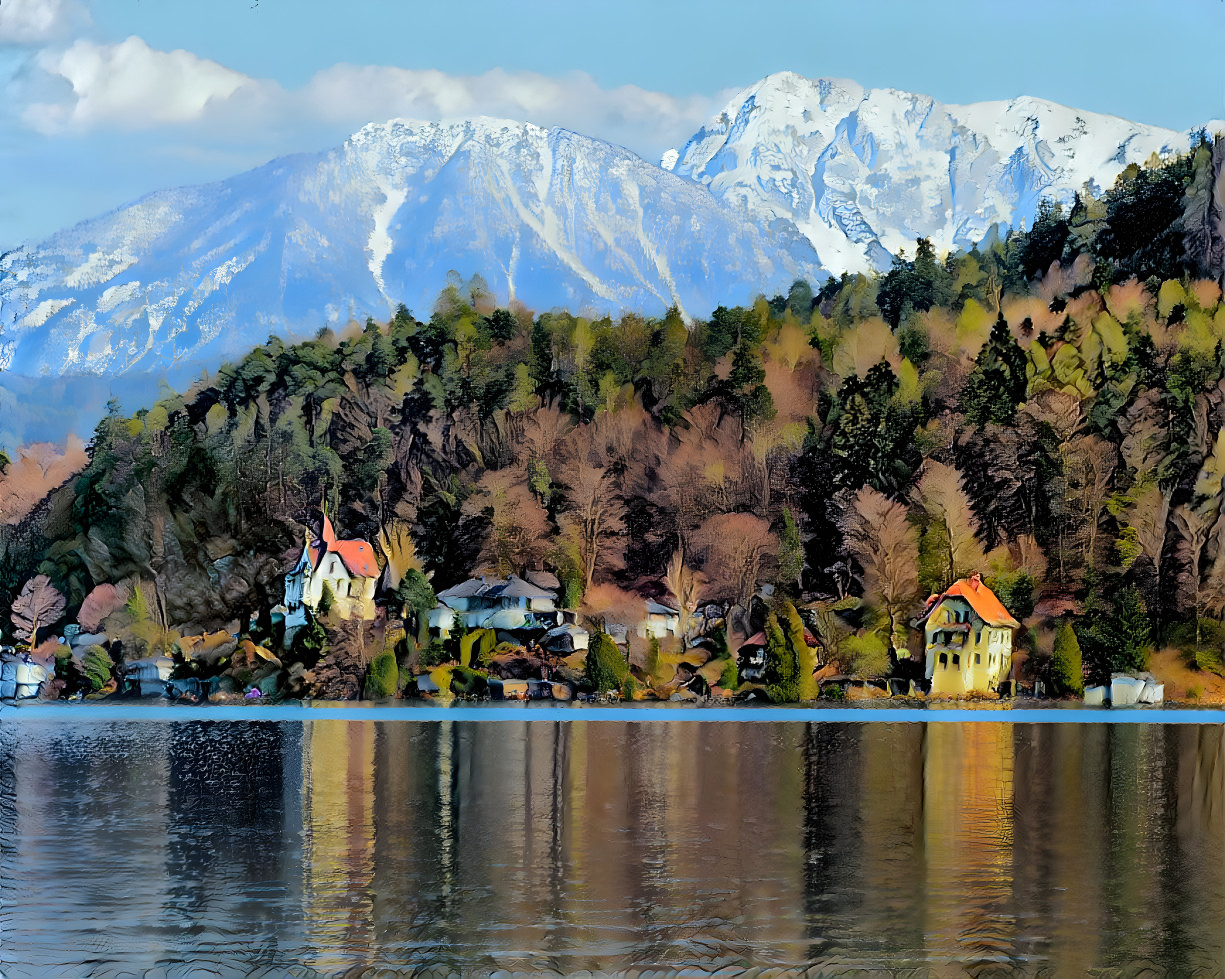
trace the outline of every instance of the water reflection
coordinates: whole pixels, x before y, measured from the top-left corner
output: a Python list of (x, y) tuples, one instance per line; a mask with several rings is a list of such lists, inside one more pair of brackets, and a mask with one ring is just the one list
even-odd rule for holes
[(0, 968), (5, 975), (142, 971), (187, 974), (210, 963), (222, 972), (329, 974), (367, 967), (566, 973), (639, 967), (688, 971), (757, 966), (1071, 973), (1152, 967), (1170, 973), (1225, 972), (1225, 772), (1225, 729), (1220, 726), (944, 724), (734, 724), (465, 722), (73, 723), (19, 720), (0, 728)]

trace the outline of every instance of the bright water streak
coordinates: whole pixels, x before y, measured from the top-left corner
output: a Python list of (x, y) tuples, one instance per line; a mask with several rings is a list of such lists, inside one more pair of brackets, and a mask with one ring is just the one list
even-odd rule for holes
[(569, 711), (566, 722), (530, 711), (483, 713), (501, 724), (401, 712), (399, 721), (366, 721), (317, 710), (304, 719), (231, 721), (24, 709), (0, 713), (0, 973), (16, 975), (333, 974), (370, 968), (545, 972), (655, 968), (688, 972), (761, 966), (841, 971), (862, 968), (1076, 973), (1154, 965), (1166, 973), (1225, 972), (1225, 727), (1215, 724), (960, 723), (918, 723), (779, 720), (776, 713), (751, 724), (680, 724)]

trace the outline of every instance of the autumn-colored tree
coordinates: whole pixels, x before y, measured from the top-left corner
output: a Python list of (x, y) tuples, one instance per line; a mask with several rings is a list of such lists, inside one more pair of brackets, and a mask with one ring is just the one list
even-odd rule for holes
[(88, 461), (86, 450), (80, 439), (70, 435), (63, 450), (49, 443), (36, 443), (24, 447), (18, 452), (16, 460), (0, 470), (0, 524), (15, 524), (26, 517), (49, 493), (82, 470)]
[(39, 574), (28, 580), (13, 605), (11, 611), (11, 618), (17, 637), (33, 645), (37, 640), (37, 633), (40, 627), (55, 623), (64, 612), (66, 602), (64, 597), (52, 584), (48, 576)]
[(624, 504), (619, 497), (613, 476), (608, 470), (580, 460), (566, 467), (562, 473), (567, 486), (566, 504), (560, 521), (564, 533), (574, 541), (578, 553), (585, 591), (591, 587), (597, 567), (612, 569), (620, 566), (624, 543), (621, 537), (624, 527)]
[(705, 575), (695, 571), (686, 564), (683, 552), (677, 549), (668, 563), (664, 581), (676, 600), (680, 614), (679, 619), (679, 630), (682, 635), (687, 635), (691, 629), (694, 615), (702, 588), (706, 583)]
[(714, 515), (704, 523), (696, 537), (697, 545), (705, 556), (703, 571), (718, 593), (745, 608), (757, 589), (763, 566), (776, 553), (777, 543), (765, 520), (747, 513), (727, 513)]
[(918, 597), (919, 587), (918, 573), (919, 543), (918, 532), (911, 522), (908, 508), (900, 502), (891, 500), (870, 487), (863, 487), (856, 495), (842, 499), (839, 522), (847, 549), (859, 566), (866, 600), (884, 610), (888, 616), (890, 643), (894, 649), (905, 648), (905, 629), (906, 613)]
[(104, 620), (127, 603), (131, 593), (125, 586), (104, 583), (95, 587), (84, 600), (78, 613), (77, 620), (83, 630), (88, 633), (96, 633), (101, 627)]
[(489, 522), (479, 559), (481, 563), (503, 577), (513, 572), (521, 573), (527, 568), (538, 566), (550, 547), (550, 527), (548, 515), (519, 473), (511, 470), (488, 471), (478, 483), (478, 491), (463, 504), (463, 512), (470, 516), (485, 515)]
[(394, 519), (379, 530), (377, 542), (386, 560), (383, 583), (384, 589), (393, 592), (397, 590), (404, 575), (410, 570), (423, 571), (423, 565), (416, 553), (416, 548), (409, 523), (401, 519)]
[(977, 536), (977, 524), (959, 472), (955, 467), (928, 459), (914, 495), (916, 502), (925, 514), (927, 523), (924, 542), (932, 545), (929, 552), (938, 576), (932, 583), (934, 591), (943, 590), (955, 581), (972, 573), (983, 564), (985, 558)]

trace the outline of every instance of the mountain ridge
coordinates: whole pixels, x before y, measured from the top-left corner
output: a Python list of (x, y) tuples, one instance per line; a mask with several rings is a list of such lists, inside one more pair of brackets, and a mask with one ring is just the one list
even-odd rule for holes
[(719, 198), (749, 214), (790, 221), (812, 242), (826, 269), (859, 272), (887, 269), (893, 255), (919, 237), (930, 237), (939, 253), (980, 242), (993, 224), (1013, 226), (1032, 217), (1042, 196), (1051, 196), (1067, 204), (1088, 181), (1091, 190), (1105, 190), (1125, 165), (1187, 149), (1189, 133), (1140, 124), (1117, 117), (1075, 109), (1031, 96), (967, 104), (944, 104), (932, 97), (890, 88), (871, 89), (847, 79), (809, 79), (792, 72), (777, 72), (742, 90), (681, 147), (665, 152), (660, 165), (709, 186)]
[(484, 276), (497, 296), (542, 310), (560, 306), (598, 314), (630, 310), (657, 314), (674, 304), (689, 318), (786, 288), (797, 277), (817, 284), (829, 272), (882, 270), (918, 237), (932, 238), (938, 252), (975, 244), (994, 225), (1026, 221), (1044, 195), (1068, 200), (1088, 180), (1100, 187), (1128, 164), (1181, 149), (1181, 134), (1028, 98), (955, 107), (923, 95), (783, 72), (743, 89), (660, 167), (623, 148), (570, 130), (486, 117), (447, 124), (398, 119), (368, 124), (336, 148), (283, 157), (223, 181), (160, 191), (0, 257), (0, 369), (27, 377), (167, 372), (172, 381), (240, 354), (272, 332), (303, 337), (323, 326), (388, 316), (399, 302), (427, 310), (451, 269)]

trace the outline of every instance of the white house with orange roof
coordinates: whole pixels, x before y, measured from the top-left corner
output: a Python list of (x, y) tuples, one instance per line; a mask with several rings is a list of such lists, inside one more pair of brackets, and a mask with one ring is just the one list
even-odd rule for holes
[(373, 619), (375, 615), (374, 594), (380, 571), (371, 544), (363, 540), (338, 540), (329, 518), (324, 515), (321, 539), (312, 541), (308, 533), (301, 556), (285, 580), (286, 631), (306, 623), (305, 608), (318, 609), (326, 585), (334, 598), (333, 611), (341, 618)]
[(1010, 675), (1013, 631), (1021, 625), (1007, 610), (991, 589), (976, 575), (959, 580), (944, 592), (930, 597), (923, 615), (915, 622), (925, 630), (926, 676), (931, 683), (930, 691), (932, 695), (995, 691)]

